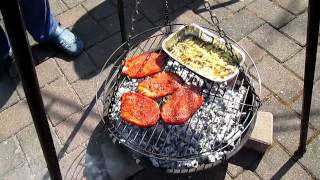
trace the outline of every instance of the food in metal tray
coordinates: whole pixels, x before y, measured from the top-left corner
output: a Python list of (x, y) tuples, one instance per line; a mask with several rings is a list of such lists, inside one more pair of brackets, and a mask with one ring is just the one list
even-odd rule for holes
[(122, 72), (131, 78), (143, 78), (152, 75), (161, 71), (165, 65), (165, 54), (154, 52), (150, 52), (152, 53), (144, 53), (133, 57), (125, 61), (124, 67)]
[(214, 76), (212, 77), (222, 80), (226, 77), (234, 73), (237, 69), (236, 63), (225, 50), (218, 46), (216, 46), (212, 43), (206, 42), (195, 36), (191, 35), (187, 35), (179, 41), (169, 49), (170, 53), (183, 64), (189, 68), (205, 76), (210, 77)]
[(123, 120), (131, 124), (144, 128), (153, 126), (157, 124), (159, 120), (160, 116), (160, 110), (159, 106), (154, 100), (143, 95), (135, 92), (129, 92), (124, 94), (123, 94), (121, 98), (121, 106), (120, 111), (121, 111), (120, 115)]
[(164, 72), (166, 71), (153, 75), (150, 79), (147, 79), (139, 83), (137, 90), (140, 93), (153, 99), (159, 98), (173, 93), (184, 83), (181, 77), (176, 74), (172, 72)]
[(204, 99), (201, 93), (201, 89), (199, 87), (192, 85), (188, 85), (178, 89), (176, 92), (171, 95), (162, 107), (161, 110), (161, 116), (163, 120), (164, 123), (170, 125), (180, 125), (185, 123), (201, 106), (204, 100)]

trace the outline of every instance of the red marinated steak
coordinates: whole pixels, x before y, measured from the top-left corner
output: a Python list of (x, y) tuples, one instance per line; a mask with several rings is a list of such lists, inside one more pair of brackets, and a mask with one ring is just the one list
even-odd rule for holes
[(139, 84), (137, 89), (139, 93), (154, 99), (162, 97), (173, 93), (179, 88), (180, 88), (183, 83), (183, 81), (181, 77), (174, 73), (170, 72), (162, 72), (152, 76), (152, 78), (145, 80), (140, 83)]
[(122, 72), (131, 78), (142, 78), (156, 73), (161, 71), (165, 65), (165, 55), (160, 53), (153, 52), (151, 53), (144, 53), (137, 56), (135, 56), (125, 61), (125, 64)]
[(202, 104), (204, 99), (201, 93), (201, 89), (197, 87), (192, 85), (188, 85), (183, 87), (179, 89), (174, 93), (168, 99), (162, 107), (161, 110), (161, 116), (165, 124), (172, 125), (179, 125), (183, 124), (199, 109)]
[(138, 93), (133, 92), (129, 92), (124, 94), (123, 93), (121, 100), (121, 113), (120, 115), (123, 120), (131, 124), (141, 127), (149, 127), (153, 126), (157, 124), (160, 117), (160, 109), (158, 104), (152, 99)]

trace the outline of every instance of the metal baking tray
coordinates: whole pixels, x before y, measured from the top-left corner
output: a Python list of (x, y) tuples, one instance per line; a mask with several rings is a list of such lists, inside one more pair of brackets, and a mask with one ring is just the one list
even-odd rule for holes
[[(226, 76), (223, 78), (213, 76), (213, 72), (211, 76), (200, 71), (200, 69), (193, 68), (188, 66), (183, 63), (181, 59), (174, 57), (174, 56), (169, 50), (172, 46), (185, 37), (190, 35), (195, 36), (204, 41), (204, 42), (211, 43), (216, 47), (218, 47), (226, 51), (228, 50), (225, 46), (225, 40), (220, 37), (219, 36), (200, 26), (196, 24), (192, 24), (188, 25), (184, 25), (178, 29), (178, 30), (167, 37), (162, 43), (162, 49), (170, 56), (179, 63), (202, 77), (212, 81), (218, 82), (222, 82), (230, 80), (234, 78), (239, 72), (239, 70), (237, 66), (236, 69), (233, 73)], [(245, 59), (245, 53), (241, 50), (231, 43), (234, 52), (238, 58), (236, 64), (241, 65), (242, 65)]]

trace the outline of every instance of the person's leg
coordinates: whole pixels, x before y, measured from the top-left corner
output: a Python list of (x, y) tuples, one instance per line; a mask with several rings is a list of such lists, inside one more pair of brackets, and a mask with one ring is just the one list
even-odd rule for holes
[(10, 46), (6, 35), (4, 31), (0, 25), (0, 61), (6, 58), (9, 54)]
[(49, 40), (51, 36), (55, 31), (58, 25), (57, 21), (51, 13), (49, 5), (48, 0), (20, 0), (21, 8), (25, 22), (26, 28), (36, 41), (41, 42), (45, 42)]
[(57, 22), (53, 15), (51, 14), (48, 0), (20, 0), (21, 3), (21, 7), (26, 26), (27, 29), (36, 41), (40, 42), (49, 42), (57, 46), (65, 52), (70, 55), (75, 56), (79, 55), (83, 49), (83, 42), (67, 29), (60, 27)]

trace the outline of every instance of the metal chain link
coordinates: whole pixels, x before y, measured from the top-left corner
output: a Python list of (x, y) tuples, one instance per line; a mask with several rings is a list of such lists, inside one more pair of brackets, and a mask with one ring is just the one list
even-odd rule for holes
[(213, 14), (211, 10), (211, 6), (208, 0), (204, 0), (204, 5), (207, 11), (209, 12), (210, 16), (211, 22), (209, 22), (209, 24), (215, 27), (219, 35), (225, 42), (225, 46), (227, 49), (227, 51), (231, 57), (237, 63), (238, 67), (239, 65), (238, 57), (239, 58), (235, 53), (233, 49), (232, 45), (229, 40), (225, 32), (220, 26), (220, 22), (218, 18), (215, 14)]
[(169, 34), (171, 31), (171, 29), (169, 15), (169, 11), (168, 0), (164, 0), (164, 24), (166, 27), (166, 32), (164, 33)]
[(136, 0), (135, 5), (135, 7), (132, 13), (131, 18), (131, 25), (128, 35), (128, 47), (130, 47), (130, 41), (132, 37), (132, 35), (134, 31), (135, 30), (134, 25), (138, 17), (139, 13), (139, 7), (142, 2), (142, 0)]

